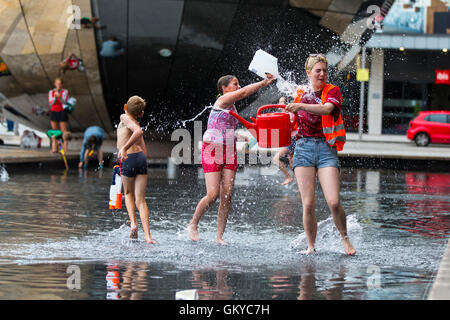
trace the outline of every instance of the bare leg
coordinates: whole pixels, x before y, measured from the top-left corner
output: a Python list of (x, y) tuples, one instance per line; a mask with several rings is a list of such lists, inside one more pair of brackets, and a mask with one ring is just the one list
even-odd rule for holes
[(51, 149), (52, 153), (58, 153), (58, 148), (57, 150), (58, 143), (55, 137), (52, 136), (51, 141)]
[(219, 195), (220, 186), (221, 172), (211, 172), (209, 173), (205, 173), (205, 180), (207, 192), (206, 196), (201, 199), (197, 206), (193, 217), (188, 226), (189, 236), (191, 240), (195, 241), (199, 241), (198, 230), (198, 224), (202, 216), (217, 199)]
[(67, 153), (68, 147), (68, 141), (66, 140), (64, 140), (63, 145), (63, 149), (65, 153)]
[(307, 254), (312, 254), (315, 250), (315, 243), (317, 231), (317, 220), (315, 214), (315, 183), (316, 169), (313, 167), (295, 167), (295, 174), (297, 182), (301, 196), (303, 211), (303, 223), (308, 244)]
[(134, 197), (135, 187), (135, 178), (125, 177), (127, 176), (122, 176), (122, 180), (124, 188), (125, 202), (126, 207), (129, 215), (131, 227), (130, 239), (137, 239), (138, 235), (138, 228), (135, 216), (135, 201)]
[(59, 121), (60, 129), (63, 133), (67, 131), (67, 122), (63, 121), (61, 121), (60, 123)]
[(232, 170), (226, 169), (222, 169), (222, 177), (220, 187), (220, 202), (218, 211), (218, 215), (217, 234), (216, 242), (220, 244), (226, 244), (223, 240), (223, 236), (225, 229), (231, 205), (232, 195), (235, 180), (235, 176), (236, 172)]
[(87, 168), (89, 159), (89, 149), (86, 149), (84, 155), (84, 167)]
[(345, 211), (340, 202), (340, 189), (339, 172), (337, 168), (333, 167), (328, 167), (324, 168), (320, 168), (318, 171), (318, 175), (319, 179), (324, 195), (333, 217), (334, 222), (337, 228), (341, 235), (345, 250), (348, 255), (352, 255), (356, 254), (356, 250), (350, 242), (347, 234), (346, 217)]
[(149, 218), (149, 212), (147, 204), (146, 205), (145, 195), (147, 183), (147, 175), (137, 175), (135, 179), (135, 191), (136, 205), (138, 209), (145, 236), (146, 243), (156, 243), (152, 238), (150, 233)]
[(50, 121), (51, 126), (52, 130), (58, 130), (58, 122), (56, 121)]
[(98, 156), (99, 166), (103, 166), (103, 153), (101, 147), (101, 145), (98, 150)]
[(289, 173), (288, 169), (284, 163), (284, 162), (279, 159), (284, 155), (287, 154), (289, 155), (289, 151), (287, 148), (283, 148), (274, 156), (273, 160), (274, 162), (279, 168), (285, 176), (285, 180), (281, 183), (281, 185), (285, 185), (288, 184), (293, 181), (293, 179)]

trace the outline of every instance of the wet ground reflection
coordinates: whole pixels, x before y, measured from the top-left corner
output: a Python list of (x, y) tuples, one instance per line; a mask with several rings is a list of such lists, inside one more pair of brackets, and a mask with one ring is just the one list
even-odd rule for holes
[[(126, 211), (112, 213), (107, 206), (111, 168), (104, 171), (69, 171), (66, 175), (59, 171), (8, 171), (10, 180), (0, 183), (0, 299), (174, 299), (177, 290), (198, 289), (199, 299), (424, 299), (438, 268), (450, 231), (450, 174), (427, 173), (343, 168), (342, 173), (342, 200), (347, 212), (349, 234), (358, 251), (357, 257), (346, 257), (319, 187), (317, 210), (319, 225), (317, 244), (318, 253), (313, 256), (305, 256), (306, 242), (300, 217), (301, 205), (295, 184), (281, 187), (282, 174), (266, 175), (259, 167), (249, 167), (238, 171), (232, 209), (224, 238), (231, 244), (227, 247), (219, 247), (214, 243), (217, 205), (208, 212), (200, 226), (202, 241), (191, 244), (184, 229), (205, 189), (201, 170), (195, 169), (154, 169), (150, 170), (147, 198), (150, 210), (152, 234), (161, 244), (148, 247), (141, 238), (137, 243), (130, 242)], [(68, 266), (79, 266), (81, 286), (79, 290), (68, 290), (67, 283), (70, 274)]]

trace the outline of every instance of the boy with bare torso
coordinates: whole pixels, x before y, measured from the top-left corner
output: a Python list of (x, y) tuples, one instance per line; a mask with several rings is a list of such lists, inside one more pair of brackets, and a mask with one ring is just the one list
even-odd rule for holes
[(130, 238), (137, 239), (138, 233), (138, 227), (135, 215), (135, 208), (137, 207), (139, 212), (145, 236), (146, 243), (157, 243), (151, 238), (149, 223), (149, 211), (145, 199), (145, 195), (147, 183), (147, 161), (146, 159), (148, 155), (145, 143), (143, 137), (143, 132), (136, 119), (143, 116), (146, 104), (145, 100), (137, 96), (132, 96), (127, 102), (125, 106), (125, 113), (120, 116), (120, 122), (117, 128), (117, 139), (118, 157), (121, 162), (121, 173), (124, 190), (126, 207), (130, 218), (131, 228)]

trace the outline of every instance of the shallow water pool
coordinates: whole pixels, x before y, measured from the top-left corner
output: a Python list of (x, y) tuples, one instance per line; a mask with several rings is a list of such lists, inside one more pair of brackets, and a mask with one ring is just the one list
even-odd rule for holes
[(150, 168), (147, 193), (152, 235), (160, 244), (151, 246), (144, 242), (141, 228), (138, 242), (129, 241), (129, 222), (125, 209), (112, 213), (107, 204), (112, 168), (101, 171), (63, 171), (46, 169), (16, 170), (7, 168), (9, 179), (0, 183), (0, 299), (174, 299), (177, 291), (196, 288), (201, 299), (426, 299), (440, 263), (450, 232), (450, 174), (343, 168), (341, 195), (347, 218), (348, 234), (358, 252), (354, 257), (346, 256), (321, 191), (317, 186), (317, 215), (319, 222), (316, 255), (305, 255), (306, 241), (301, 220), (301, 202), (294, 183), (286, 187), (279, 184), (284, 180), (280, 172), (268, 174), (262, 167), (246, 167), (238, 171), (232, 207), (224, 238), (230, 245), (218, 247), (215, 243), (217, 204), (206, 213), (199, 226), (201, 240), (197, 243), (190, 242), (185, 229), (205, 189), (202, 170), (194, 167), (180, 169)]

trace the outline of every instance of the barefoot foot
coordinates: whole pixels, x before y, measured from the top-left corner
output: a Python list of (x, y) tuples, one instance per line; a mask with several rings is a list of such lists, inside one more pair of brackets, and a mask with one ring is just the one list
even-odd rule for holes
[(130, 232), (130, 239), (137, 239), (138, 237), (138, 230), (137, 226), (132, 226)]
[(282, 182), (281, 185), (286, 185), (292, 182), (293, 180), (293, 178), (291, 177), (287, 178), (286, 177), (285, 181)]
[(187, 229), (189, 233), (189, 238), (193, 241), (199, 241), (199, 236), (197, 226), (193, 224), (189, 224), (187, 228)]
[(311, 254), (316, 253), (316, 250), (313, 246), (312, 248), (308, 248), (306, 252), (306, 254), (310, 255)]
[(150, 237), (147, 238), (147, 236), (145, 240), (147, 242), (145, 243), (152, 244), (157, 244), (159, 243), (155, 240), (154, 240)]
[(216, 243), (220, 245), (228, 245), (228, 243), (227, 243), (222, 239), (216, 239)]
[(356, 250), (351, 243), (348, 236), (346, 236), (342, 238), (342, 239), (344, 246), (345, 251), (347, 255), (352, 256), (356, 254)]

